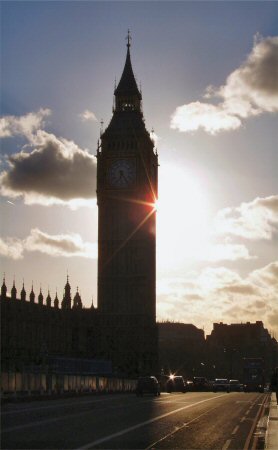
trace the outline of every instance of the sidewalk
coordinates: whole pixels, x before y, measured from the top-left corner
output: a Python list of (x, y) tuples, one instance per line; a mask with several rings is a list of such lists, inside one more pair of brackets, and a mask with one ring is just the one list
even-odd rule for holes
[(265, 449), (270, 450), (278, 450), (278, 407), (276, 401), (276, 397), (275, 393), (272, 393), (271, 396), (269, 414), (267, 428), (265, 444)]

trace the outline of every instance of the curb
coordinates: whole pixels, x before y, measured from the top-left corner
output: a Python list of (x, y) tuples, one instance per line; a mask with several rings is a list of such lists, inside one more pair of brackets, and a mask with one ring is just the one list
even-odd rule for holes
[(277, 450), (278, 448), (278, 409), (276, 401), (276, 397), (275, 393), (272, 393), (271, 396), (270, 400), (269, 413), (267, 423), (267, 427), (265, 441), (265, 447), (263, 448), (270, 450)]

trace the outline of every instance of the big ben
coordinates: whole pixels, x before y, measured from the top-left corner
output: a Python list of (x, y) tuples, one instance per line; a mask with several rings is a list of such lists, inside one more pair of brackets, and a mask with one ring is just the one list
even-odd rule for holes
[(123, 372), (132, 374), (147, 373), (155, 369), (157, 354), (156, 304), (156, 208), (158, 173), (158, 156), (149, 133), (146, 129), (142, 109), (142, 96), (135, 79), (131, 63), (130, 50), (130, 37), (128, 33), (126, 59), (122, 75), (114, 93), (114, 103), (112, 119), (101, 136), (101, 140), (97, 153), (98, 246), (98, 309), (103, 321), (106, 352), (111, 358), (115, 366)]

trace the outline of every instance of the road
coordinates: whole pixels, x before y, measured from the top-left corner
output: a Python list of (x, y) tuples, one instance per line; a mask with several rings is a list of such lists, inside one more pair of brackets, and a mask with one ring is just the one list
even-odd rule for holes
[(1, 437), (1, 449), (94, 449), (197, 449), (244, 450), (251, 449), (256, 422), (263, 410), (268, 394), (250, 393), (217, 393), (207, 392), (203, 393), (191, 392), (185, 394), (179, 393), (162, 393), (160, 397), (145, 396), (139, 399), (133, 394), (116, 394), (22, 403), (4, 404), (1, 413), (2, 430)]

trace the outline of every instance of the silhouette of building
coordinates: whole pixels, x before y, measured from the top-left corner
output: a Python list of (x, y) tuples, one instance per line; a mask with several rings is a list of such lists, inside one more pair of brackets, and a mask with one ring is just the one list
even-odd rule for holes
[(182, 375), (187, 379), (193, 379), (191, 377), (204, 375), (205, 367), (201, 364), (206, 357), (205, 338), (204, 331), (191, 324), (180, 323), (176, 322), (165, 321), (165, 322), (158, 323), (159, 349), (159, 361), (162, 372), (166, 375), (173, 373), (178, 375)]
[(156, 218), (155, 201), (157, 196), (158, 158), (150, 133), (146, 130), (142, 109), (142, 95), (138, 88), (133, 72), (130, 55), (130, 37), (128, 33), (126, 61), (120, 81), (114, 92), (114, 105), (112, 118), (107, 128), (101, 135), (97, 150), (97, 191), (99, 231), (98, 242), (98, 308), (83, 308), (81, 297), (78, 289), (72, 301), (69, 276), (65, 285), (63, 298), (59, 306), (57, 292), (53, 303), (49, 292), (45, 300), (41, 289), (36, 303), (33, 285), (28, 302), (23, 284), (19, 299), (14, 280), (10, 298), (7, 296), (7, 289), (4, 278), (1, 293), (2, 368), (9, 371), (12, 366), (19, 370), (51, 356), (107, 359), (112, 361), (114, 370), (132, 376), (142, 373), (153, 373), (157, 368), (156, 281)]
[[(53, 301), (49, 291), (45, 299), (41, 290), (37, 298), (32, 285), (29, 300), (23, 283), (21, 291), (17, 292), (14, 279), (9, 297), (4, 277), (1, 289), (1, 348), (2, 372), (30, 372), (43, 365), (49, 371), (61, 366), (74, 358), (84, 361), (83, 368), (91, 360), (99, 361), (108, 360), (112, 362), (114, 373), (123, 374), (134, 377), (140, 374), (177, 371), (189, 378), (195, 375), (204, 375), (208, 377), (240, 377), (242, 357), (264, 357), (268, 373), (277, 362), (277, 343), (263, 326), (262, 322), (228, 325), (215, 323), (212, 333), (205, 340), (203, 331), (190, 324), (164, 323), (159, 324), (159, 351), (158, 346), (158, 328), (156, 322), (156, 219), (155, 202), (157, 197), (158, 157), (152, 140), (145, 126), (142, 110), (142, 96), (134, 77), (130, 55), (130, 37), (128, 34), (126, 61), (120, 81), (114, 92), (114, 103), (112, 119), (101, 136), (97, 151), (97, 191), (99, 231), (98, 240), (98, 307), (84, 308), (78, 287), (72, 299), (71, 288), (68, 275), (61, 302), (56, 294)], [(158, 366), (158, 352), (161, 360)]]
[(268, 331), (264, 326), (262, 321), (257, 321), (254, 323), (240, 323), (232, 324), (214, 323), (212, 333), (207, 336), (206, 342), (207, 352), (207, 362), (208, 372), (213, 379), (213, 376), (241, 379), (243, 371), (243, 358), (262, 358), (264, 361), (266, 377), (268, 380), (274, 368), (277, 364), (278, 358), (278, 349), (276, 339), (272, 338)]
[(158, 157), (149, 133), (146, 129), (142, 109), (142, 95), (138, 88), (133, 72), (130, 56), (130, 38), (128, 34), (127, 53), (124, 69), (119, 83), (114, 92), (115, 99), (112, 119), (101, 137), (101, 144), (98, 148), (97, 157), (97, 190), (98, 212), (98, 308), (104, 319), (103, 328), (107, 341), (107, 350), (112, 358), (121, 365), (124, 361), (128, 362), (127, 366), (136, 373), (149, 371), (155, 367), (157, 355), (156, 300), (156, 212)]

